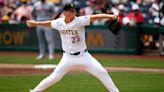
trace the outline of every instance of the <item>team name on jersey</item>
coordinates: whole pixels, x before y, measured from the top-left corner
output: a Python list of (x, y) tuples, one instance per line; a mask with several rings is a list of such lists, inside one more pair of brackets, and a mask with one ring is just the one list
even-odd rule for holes
[(78, 31), (76, 30), (61, 30), (61, 32), (60, 30), (61, 34), (68, 35), (78, 35)]

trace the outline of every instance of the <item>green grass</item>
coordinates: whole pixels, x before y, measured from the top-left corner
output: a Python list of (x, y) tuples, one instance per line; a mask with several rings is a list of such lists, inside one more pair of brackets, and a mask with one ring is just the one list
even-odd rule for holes
[[(164, 88), (164, 74), (150, 73), (143, 73), (125, 72), (112, 72), (110, 74), (113, 80), (120, 90), (120, 92), (163, 92)], [(45, 91), (46, 92), (107, 92), (107, 91), (103, 85), (94, 77), (90, 75), (87, 73), (69, 73), (58, 83), (57, 84), (52, 86)], [(22, 76), (18, 75), (20, 76), (0, 76), (0, 91), (3, 92), (28, 92), (28, 89), (33, 88), (44, 78), (48, 75), (26, 75)]]
[(120, 66), (125, 67), (123, 66), (128, 67), (138, 67), (153, 68), (164, 68), (164, 60), (159, 60), (145, 59), (130, 59), (126, 58), (128, 59), (99, 59), (100, 63), (101, 61), (103, 65), (106, 66)]
[[(136, 72), (138, 73), (132, 72), (111, 72), (110, 74), (115, 83), (118, 87), (120, 90), (120, 92), (163, 92), (164, 88), (164, 74), (156, 73), (142, 73)], [(87, 73), (68, 73), (60, 82), (55, 85), (52, 86), (45, 91), (46, 92), (107, 92), (107, 91), (103, 85), (95, 78)], [(47, 76), (48, 75), (18, 75), (16, 76), (0, 76), (0, 92), (28, 92), (29, 88), (34, 88), (41, 80)], [(98, 58), (97, 60), (102, 64), (105, 66), (114, 66), (139, 67), (160, 68), (164, 68), (164, 60), (143, 59), (124, 59), (118, 59), (114, 58), (104, 59)], [(55, 58), (55, 60), (51, 61), (50, 61), (46, 59), (40, 61), (36, 60), (34, 56), (5, 56), (1, 57), (0, 55), (0, 63), (22, 64), (57, 64), (60, 60), (60, 58)]]
[[(97, 59), (99, 62), (105, 66), (120, 66), (125, 67), (123, 66), (132, 67), (142, 67), (157, 68), (164, 68), (164, 60), (160, 60), (144, 59), (127, 59), (129, 58), (125, 59), (118, 59), (114, 58), (113, 60), (113, 58), (105, 59), (99, 59), (101, 58)], [(58, 63), (60, 60), (60, 58), (54, 58), (56, 59), (52, 61), (46, 60), (48, 59), (41, 60), (39, 61), (34, 58), (36, 57), (30, 56), (16, 56), (18, 57), (14, 56), (2, 56), (4, 57), (0, 57), (0, 63), (5, 63), (20, 64), (58, 64)]]
[(2, 56), (4, 57), (0, 57), (0, 63), (4, 63), (19, 64), (55, 64), (53, 63), (57, 64), (60, 60), (59, 58), (55, 58), (55, 60), (50, 60), (46, 59), (40, 60), (36, 60), (35, 57), (31, 56)]

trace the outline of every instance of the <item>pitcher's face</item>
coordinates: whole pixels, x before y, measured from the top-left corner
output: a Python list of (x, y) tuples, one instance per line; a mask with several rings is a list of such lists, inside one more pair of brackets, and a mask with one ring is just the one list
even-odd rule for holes
[(76, 15), (76, 10), (74, 9), (70, 9), (66, 11), (64, 11), (64, 15), (66, 19), (73, 19)]

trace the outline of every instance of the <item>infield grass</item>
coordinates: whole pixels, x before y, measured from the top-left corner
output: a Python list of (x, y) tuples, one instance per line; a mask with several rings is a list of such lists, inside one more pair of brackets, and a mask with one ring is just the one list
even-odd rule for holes
[[(164, 74), (156, 73), (143, 73), (125, 72), (111, 72), (110, 74), (113, 80), (117, 86), (120, 90), (120, 92), (163, 92), (164, 90)], [(57, 84), (52, 86), (45, 91), (46, 92), (108, 92), (105, 88), (96, 78), (92, 76), (87, 73), (69, 73), (58, 83)], [(41, 80), (47, 76), (48, 75), (21, 75), (17, 76), (0, 76), (0, 92), (29, 92), (27, 91), (31, 88), (34, 88)]]
[[(164, 74), (162, 73), (149, 73), (129, 72), (111, 72), (110, 74), (115, 83), (118, 87), (120, 90), (120, 92), (164, 92)], [(57, 84), (52, 86), (45, 91), (46, 92), (107, 92), (107, 91), (103, 85), (95, 78), (87, 73), (69, 73), (58, 83)], [(38, 83), (48, 75), (16, 75), (12, 76), (0, 76), (0, 92), (28, 92), (29, 88), (34, 88)], [(98, 61), (105, 66), (109, 66), (133, 67), (137, 67), (160, 68), (164, 68), (164, 60), (146, 59), (124, 59), (126, 58), (122, 59), (111, 58), (107, 59), (97, 58)], [(21, 64), (58, 64), (60, 58), (55, 58), (55, 60), (50, 61), (46, 59), (39, 61), (34, 59), (36, 58), (32, 56), (2, 56), (4, 57), (0, 57), (0, 63)]]
[[(124, 59), (117, 58), (119, 59), (115, 58), (111, 58), (107, 59), (108, 58), (103, 59), (101, 58), (97, 58), (97, 59), (102, 65), (107, 66), (113, 66), (128, 67), (138, 67), (153, 68), (164, 68), (164, 60), (152, 59), (139, 59), (141, 58), (135, 59), (130, 59), (126, 58), (128, 59), (122, 58)], [(36, 60), (35, 57), (31, 56), (2, 56), (4, 57), (0, 57), (0, 63), (4, 63), (17, 64), (58, 64), (60, 60), (60, 58), (55, 58), (55, 59), (50, 61), (50, 60), (45, 59), (41, 60)]]

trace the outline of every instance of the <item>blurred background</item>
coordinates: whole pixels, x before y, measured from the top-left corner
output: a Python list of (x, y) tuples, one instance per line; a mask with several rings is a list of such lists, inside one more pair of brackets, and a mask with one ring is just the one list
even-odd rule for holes
[[(102, 13), (114, 14), (119, 16), (121, 20), (122, 26), (123, 26), (118, 36), (112, 35), (105, 26), (109, 21), (105, 19), (104, 20), (100, 20), (93, 22), (91, 26), (87, 27), (87, 33), (86, 33), (88, 49), (93, 52), (121, 54), (135, 54), (158, 55), (164, 55), (164, 0), (46, 0), (54, 4), (54, 15), (62, 11), (63, 6), (67, 3), (74, 3), (77, 7), (78, 16)], [(35, 3), (40, 0), (0, 0), (0, 50), (28, 50), (33, 51), (38, 50), (37, 45), (37, 41), (36, 34), (31, 31), (25, 31), (28, 30), (36, 30), (28, 27), (24, 23), (29, 19), (34, 19), (32, 15), (32, 8)], [(58, 32), (54, 32), (55, 50), (57, 51), (61, 51), (60, 40)], [(94, 30), (91, 33), (90, 30)], [(102, 33), (99, 33), (101, 29)]]
[[(46, 0), (51, 2), (54, 7), (49, 10), (54, 14), (51, 19), (55, 19), (63, 15), (59, 13), (61, 13), (63, 6), (67, 3), (74, 3), (77, 7), (77, 16), (94, 14), (103, 13), (113, 14), (117, 15), (121, 19), (122, 27), (118, 35), (113, 35), (106, 26), (110, 21), (105, 19), (96, 21), (91, 24), (92, 25), (86, 27), (86, 38), (87, 48), (90, 53), (93, 54), (110, 73), (110, 75), (121, 92), (164, 92), (164, 56), (163, 58), (164, 52), (164, 0)], [(47, 7), (39, 7), (37, 12), (32, 12), (35, 4), (39, 1), (46, 1), (44, 0), (0, 0), (0, 91), (3, 92), (22, 92), (28, 92), (28, 90), (33, 88), (44, 78), (53, 71), (53, 70), (60, 61), (62, 55), (61, 42), (60, 36), (58, 31), (53, 31), (55, 49), (54, 57), (53, 61), (47, 58), (45, 58), (39, 61), (35, 58), (39, 50), (37, 34), (36, 28), (30, 28), (26, 26), (25, 21), (31, 19), (37, 20), (33, 13), (38, 14), (39, 10), (42, 15), (49, 15)], [(103, 85), (101, 85), (97, 79), (91, 76), (86, 73), (80, 72), (70, 73), (58, 84), (46, 90), (46, 92), (68, 92), (68, 88), (70, 92), (107, 92)]]

